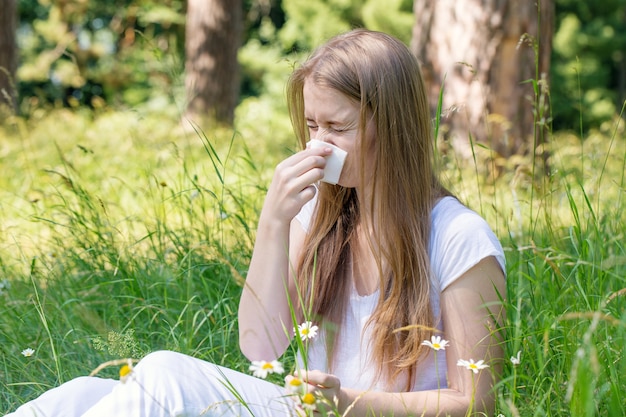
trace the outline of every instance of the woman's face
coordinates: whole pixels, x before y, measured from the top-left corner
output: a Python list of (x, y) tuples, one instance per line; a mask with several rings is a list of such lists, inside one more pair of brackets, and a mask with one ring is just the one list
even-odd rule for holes
[[(360, 142), (359, 122), (360, 118), (360, 103), (351, 99), (334, 89), (318, 85), (307, 79), (304, 84), (303, 91), (305, 119), (308, 127), (310, 138), (326, 142), (336, 146), (346, 151), (347, 156), (338, 183), (342, 187), (358, 188), (360, 179), (359, 168), (361, 147)], [(364, 139), (369, 143), (368, 149), (373, 148), (374, 132), (373, 125), (369, 122)], [(373, 151), (365, 159), (373, 160)]]

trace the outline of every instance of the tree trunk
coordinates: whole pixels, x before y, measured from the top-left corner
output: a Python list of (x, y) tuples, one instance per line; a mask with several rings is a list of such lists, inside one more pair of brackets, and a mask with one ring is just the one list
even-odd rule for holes
[(10, 112), (15, 112), (17, 108), (17, 94), (15, 78), (15, 73), (17, 65), (17, 47), (15, 38), (17, 22), (17, 17), (16, 0), (2, 0), (3, 9), (0, 13), (0, 114), (1, 116), (3, 107), (8, 107)]
[[(515, 154), (526, 154), (544, 138), (543, 129), (548, 121), (541, 121), (541, 115), (546, 114), (547, 97), (540, 92), (547, 83), (553, 26), (553, 0), (540, 0), (540, 7), (533, 0), (414, 0), (415, 23), (411, 47), (421, 62), (428, 87), (431, 104), (435, 110), (442, 84), (444, 88), (442, 108), (442, 131), (458, 153), (466, 157), (471, 156), (470, 139), (484, 143), (499, 155), (505, 158)], [(530, 80), (538, 80), (540, 89), (536, 95)], [(534, 114), (539, 115), (535, 121)]]
[(188, 0), (187, 12), (185, 50), (186, 54), (185, 69), (186, 73), (187, 109), (187, 118), (202, 118), (207, 117), (221, 123), (232, 124), (239, 93), (239, 70), (237, 54), (241, 41), (243, 26), (243, 13), (241, 0)]

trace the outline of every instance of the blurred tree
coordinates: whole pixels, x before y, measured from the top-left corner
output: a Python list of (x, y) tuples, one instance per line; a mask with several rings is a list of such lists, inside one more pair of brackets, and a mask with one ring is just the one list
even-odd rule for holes
[(17, 99), (16, 94), (15, 72), (17, 65), (17, 46), (15, 36), (16, 36), (17, 18), (16, 0), (3, 0), (3, 9), (0, 15), (0, 116), (3, 112), (3, 107), (8, 107), (10, 111), (15, 111)]
[(185, 55), (186, 88), (188, 101), (187, 108), (187, 117), (194, 118), (207, 116), (221, 123), (232, 124), (239, 93), (239, 67), (237, 59), (237, 53), (241, 43), (243, 27), (243, 8), (241, 0), (188, 0), (187, 9)]
[[(540, 118), (546, 113), (547, 97), (541, 97), (543, 80), (548, 77), (553, 23), (553, 0), (530, 1), (522, 0), (501, 1), (485, 0), (414, 0), (415, 23), (411, 47), (422, 63), (429, 90), (430, 101), (434, 106), (438, 102), (440, 87), (444, 86), (442, 123), (445, 136), (462, 155), (469, 158), (472, 152), (467, 138), (472, 138), (486, 144), (499, 155), (504, 157), (530, 152), (533, 148), (533, 140), (543, 141), (543, 128), (549, 119), (537, 120), (537, 126), (533, 122), (535, 113)], [(537, 95), (533, 89), (533, 83), (526, 81), (539, 79)]]

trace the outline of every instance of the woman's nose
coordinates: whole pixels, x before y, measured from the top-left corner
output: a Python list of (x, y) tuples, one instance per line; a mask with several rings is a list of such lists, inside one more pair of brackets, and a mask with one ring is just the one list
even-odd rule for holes
[(318, 129), (314, 139), (324, 142), (328, 142), (330, 143), (328, 135), (329, 131), (326, 129)]

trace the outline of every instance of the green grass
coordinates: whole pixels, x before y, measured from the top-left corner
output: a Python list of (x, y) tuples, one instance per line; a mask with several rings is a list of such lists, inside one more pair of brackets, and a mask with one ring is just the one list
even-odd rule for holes
[[(16, 175), (3, 176), (2, 192), (0, 264), (3, 279), (11, 285), (0, 294), (0, 412), (5, 412), (46, 389), (78, 375), (87, 374), (104, 361), (128, 355), (138, 356), (157, 349), (173, 349), (239, 368), (243, 359), (237, 348), (235, 319), (241, 279), (245, 272), (254, 238), (254, 224), (265, 190), (267, 169), (255, 164), (245, 142), (228, 132), (216, 131), (218, 138), (181, 130), (174, 119), (156, 115), (139, 119), (137, 115), (112, 112), (90, 119), (80, 114), (58, 111), (24, 126), (20, 120), (4, 130), (2, 165)], [(27, 359), (19, 353), (28, 346), (37, 351)], [(221, 143), (213, 149), (208, 140)]]
[[(5, 172), (0, 178), (0, 281), (10, 284), (0, 295), (0, 414), (68, 379), (89, 373), (105, 361), (170, 348), (246, 372), (248, 364), (237, 347), (236, 307), (254, 241), (256, 220), (275, 164), (294, 146), (280, 121), (265, 136), (255, 120), (241, 117), (237, 132), (219, 129), (198, 133), (181, 127), (175, 117), (164, 114), (113, 111), (90, 112), (58, 110), (37, 114), (30, 122), (15, 118), (0, 128), (0, 161)], [(507, 358), (521, 351), (521, 365), (506, 364), (503, 382), (497, 387), (499, 411), (507, 416), (625, 416), (626, 362), (623, 352), (626, 333), (626, 295), (619, 292), (626, 287), (626, 218), (624, 204), (626, 149), (623, 127), (617, 123), (582, 140), (571, 133), (551, 137), (550, 177), (535, 176), (533, 158), (503, 161), (492, 158), (489, 148), (475, 147), (476, 161), (466, 166), (449, 154), (444, 154), (445, 177), (459, 197), (487, 218), (505, 246), (508, 261), (506, 341)], [(116, 376), (118, 368), (106, 368), (100, 375)], [(27, 358), (19, 353), (28, 346), (36, 352)]]

